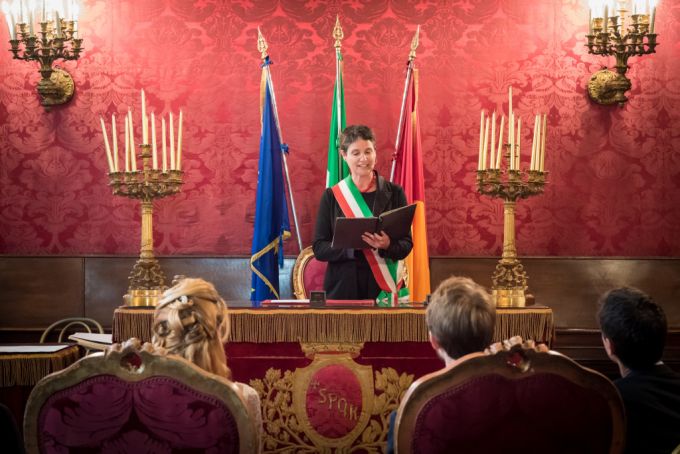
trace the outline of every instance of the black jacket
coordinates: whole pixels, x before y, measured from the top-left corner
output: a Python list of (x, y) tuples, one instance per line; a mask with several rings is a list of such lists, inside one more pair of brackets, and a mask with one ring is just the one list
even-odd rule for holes
[[(375, 299), (379, 293), (380, 289), (372, 274), (364, 255), (360, 250), (334, 249), (330, 247), (336, 218), (345, 216), (336, 200), (331, 188), (327, 188), (323, 194), (319, 206), (316, 223), (313, 245), (313, 250), (316, 258), (321, 261), (329, 262), (324, 281), (324, 288), (328, 299)], [(402, 188), (378, 176), (377, 181), (377, 187), (372, 211), (374, 216), (408, 204)], [(390, 245), (386, 250), (379, 250), (380, 256), (394, 260), (404, 259), (410, 252), (413, 246), (410, 234), (405, 237), (398, 239), (391, 238)]]

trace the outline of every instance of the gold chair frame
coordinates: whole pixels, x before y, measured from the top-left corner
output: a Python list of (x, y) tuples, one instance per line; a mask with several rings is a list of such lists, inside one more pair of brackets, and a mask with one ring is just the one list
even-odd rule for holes
[[(412, 453), (413, 434), (418, 416), (430, 400), (446, 391), (457, 387), (471, 379), (494, 374), (513, 380), (518, 380), (536, 373), (550, 373), (555, 374), (577, 385), (600, 394), (608, 402), (612, 423), (612, 434), (609, 454), (623, 453), (625, 441), (625, 420), (623, 402), (614, 384), (601, 373), (581, 366), (569, 358), (555, 351), (545, 352), (538, 352), (531, 350), (522, 350), (524, 359), (519, 368), (510, 364), (515, 360), (509, 356), (521, 350), (520, 346), (507, 351), (503, 351), (493, 355), (487, 355), (476, 353), (463, 357), (463, 361), (436, 372), (423, 376), (414, 383), (405, 394), (398, 411), (394, 431), (395, 453), (400, 454)], [(490, 436), (493, 429), (489, 428)]]
[[(92, 376), (112, 375), (128, 382), (138, 382), (153, 376), (168, 376), (199, 392), (213, 397), (223, 403), (230, 411), (236, 422), (239, 438), (240, 454), (249, 454), (259, 451), (258, 432), (248, 415), (245, 404), (240, 397), (236, 384), (226, 379), (210, 373), (177, 355), (167, 355), (163, 349), (155, 350), (153, 346), (147, 343), (143, 345), (136, 339), (130, 339), (119, 349), (111, 349), (104, 353), (96, 353), (83, 358), (66, 369), (49, 375), (41, 380), (31, 392), (26, 406), (24, 422), (25, 447), (27, 453), (39, 453), (38, 438), (39, 433), (38, 420), (39, 412), (47, 400), (57, 392), (75, 385)], [(139, 355), (142, 366), (136, 369), (128, 367), (128, 362), (124, 359), (130, 354)]]

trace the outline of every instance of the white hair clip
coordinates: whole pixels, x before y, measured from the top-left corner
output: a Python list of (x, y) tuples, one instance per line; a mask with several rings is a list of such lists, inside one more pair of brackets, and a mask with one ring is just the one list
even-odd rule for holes
[(183, 304), (187, 304), (189, 302), (189, 298), (185, 295), (183, 295), (179, 297), (178, 300), (180, 302)]

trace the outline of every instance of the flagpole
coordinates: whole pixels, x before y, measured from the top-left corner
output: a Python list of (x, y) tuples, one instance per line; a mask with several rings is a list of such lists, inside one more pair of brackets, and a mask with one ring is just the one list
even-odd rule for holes
[[(297, 215), (287, 162), (287, 153), (281, 150), (283, 161), (284, 169), (291, 205), (296, 235), (300, 251), (303, 249)], [(274, 116), (280, 143), (284, 145), (284, 143), (280, 126), (274, 88), (268, 63), (263, 68), (265, 72), (267, 81), (271, 88), (271, 98)], [(258, 26), (258, 51), (261, 52), (261, 57), (265, 63), (268, 56), (267, 50), (268, 48), (265, 38), (261, 33)]]
[(344, 35), (339, 20), (339, 16), (336, 14), (336, 22), (333, 31), (333, 37), (335, 40), (334, 46), (336, 50), (336, 91), (335, 96), (336, 100), (337, 124), (337, 137), (336, 141), (337, 145), (338, 173), (338, 178), (342, 180), (342, 170), (341, 145), (340, 140), (342, 132), (341, 103), (342, 84), (340, 59), (341, 55), (341, 41), (344, 37)]
[(394, 175), (396, 167), (397, 155), (401, 140), (401, 126), (404, 118), (408, 87), (412, 76), (414, 61), (416, 57), (416, 50), (419, 44), (419, 31), (420, 27), (419, 24), (411, 43), (411, 49), (409, 55), (409, 59), (407, 67), (407, 72), (404, 87), (397, 132), (392, 160), (392, 163), (390, 175), (390, 182), (394, 181)]

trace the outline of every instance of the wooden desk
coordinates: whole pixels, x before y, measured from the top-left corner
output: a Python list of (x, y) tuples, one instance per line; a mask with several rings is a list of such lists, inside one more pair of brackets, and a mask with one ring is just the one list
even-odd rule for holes
[[(232, 305), (229, 310), (231, 328), (229, 342), (224, 346), (233, 380), (249, 384), (257, 389), (262, 399), (265, 438), (271, 445), (264, 452), (277, 452), (285, 447), (293, 451), (311, 443), (300, 441), (298, 432), (302, 430), (308, 435), (311, 426), (303, 416), (299, 402), (307, 402), (317, 377), (322, 377), (324, 393), (331, 388), (333, 395), (342, 395), (349, 389), (368, 393), (366, 402), (383, 402), (383, 406), (360, 414), (373, 419), (349, 424), (356, 429), (347, 436), (346, 445), (328, 444), (314, 435), (314, 446), (304, 448), (309, 452), (330, 451), (342, 446), (338, 451), (351, 452), (350, 445), (364, 442), (361, 434), (365, 427), (371, 427), (373, 448), (383, 450), (389, 412), (397, 408), (399, 396), (414, 379), (441, 368), (443, 364), (429, 344), (424, 308), (363, 308), (351, 309), (243, 308)], [(543, 306), (523, 309), (498, 309), (494, 339), (501, 340), (517, 335), (548, 343), (552, 340), (554, 330), (552, 310)], [(113, 338), (116, 343), (133, 336), (149, 342), (152, 335), (153, 310), (120, 307), (114, 311)], [(341, 379), (336, 385), (326, 382), (330, 375), (315, 375), (322, 370), (340, 371), (355, 378)], [(286, 442), (279, 443), (281, 430), (296, 434), (291, 446)], [(294, 424), (288, 425), (290, 410), (296, 415)], [(332, 413), (330, 405), (322, 410)]]
[[(243, 343), (312, 342), (429, 342), (424, 316), (425, 308), (403, 308), (319, 309), (307, 309), (233, 308), (229, 310), (231, 327), (230, 342)], [(553, 311), (547, 307), (531, 307), (527, 308), (498, 308), (494, 341), (499, 341), (517, 335), (550, 345), (554, 334)], [(114, 311), (113, 328), (113, 342), (121, 342), (133, 336), (150, 343), (152, 336), (153, 309), (120, 307)]]

